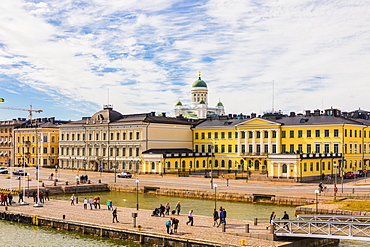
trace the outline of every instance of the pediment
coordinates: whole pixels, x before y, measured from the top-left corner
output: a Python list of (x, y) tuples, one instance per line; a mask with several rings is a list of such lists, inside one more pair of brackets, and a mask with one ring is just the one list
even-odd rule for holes
[(268, 120), (260, 118), (252, 118), (254, 119), (249, 119), (236, 125), (236, 127), (272, 127), (277, 127), (281, 125), (280, 123), (275, 122)]

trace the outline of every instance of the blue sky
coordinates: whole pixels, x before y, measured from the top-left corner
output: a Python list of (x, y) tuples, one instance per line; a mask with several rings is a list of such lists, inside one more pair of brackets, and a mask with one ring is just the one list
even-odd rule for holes
[[(28, 108), (32, 104), (34, 109), (41, 109), (45, 112), (34, 116), (70, 120), (79, 120), (83, 116), (90, 116), (101, 109), (103, 104), (111, 103), (122, 114), (155, 111), (173, 115), (173, 108), (179, 97), (184, 104), (190, 103), (190, 91), (192, 82), (196, 80), (199, 70), (209, 87), (209, 106), (215, 106), (219, 99), (223, 102), (227, 113), (259, 114), (272, 109), (272, 82), (274, 81), (275, 94), (274, 110), (281, 110), (285, 113), (333, 107), (348, 111), (359, 109), (370, 110), (368, 95), (370, 75), (370, 1), (355, 1), (271, 0), (262, 1), (234, 0), (184, 1), (158, 0), (79, 0), (37, 1), (5, 0), (0, 2), (0, 97), (5, 99), (0, 107)], [(28, 117), (28, 112), (0, 109), (0, 120), (22, 117)]]

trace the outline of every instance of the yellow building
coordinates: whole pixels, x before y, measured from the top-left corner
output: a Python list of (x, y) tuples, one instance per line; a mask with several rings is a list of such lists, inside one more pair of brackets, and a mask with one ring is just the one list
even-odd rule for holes
[(32, 125), (29, 121), (23, 124), (18, 128), (14, 129), (15, 151), (14, 149), (15, 157), (14, 166), (25, 166), (58, 167), (59, 145), (59, 126), (67, 121), (57, 121), (53, 118), (40, 118), (32, 120)]
[(105, 105), (103, 110), (99, 111), (90, 117), (86, 117), (81, 120), (69, 123), (60, 127), (60, 164), (62, 168), (101, 171), (125, 171), (151, 173), (159, 170), (158, 163), (153, 166), (142, 161), (142, 152), (149, 149), (174, 147), (175, 148), (192, 148), (191, 127), (197, 121), (186, 119), (166, 117), (164, 112), (160, 116), (156, 116), (154, 112), (139, 114), (130, 114), (124, 115), (114, 110), (111, 105)]
[(0, 166), (9, 166), (13, 165), (14, 158), (14, 154), (13, 149), (14, 151), (13, 132), (14, 128), (18, 128), (21, 124), (25, 122), (25, 119), (12, 119), (14, 120), (10, 120), (0, 121)]
[(254, 114), (250, 116), (238, 115), (221, 116), (214, 118), (210, 118), (201, 122), (193, 128), (193, 150), (150, 150), (144, 154), (144, 159), (153, 163), (161, 163), (159, 173), (178, 173), (179, 175), (200, 174), (216, 176), (226, 175), (244, 178), (264, 180), (281, 180), (303, 182), (325, 177), (329, 175), (335, 180), (346, 172), (366, 169), (370, 158), (370, 144), (369, 119), (370, 113), (360, 110), (348, 113), (343, 113), (336, 109), (329, 109), (324, 112), (317, 110), (313, 112), (308, 111), (304, 114), (298, 114), (292, 113), (288, 116), (279, 113), (262, 115), (258, 117)]

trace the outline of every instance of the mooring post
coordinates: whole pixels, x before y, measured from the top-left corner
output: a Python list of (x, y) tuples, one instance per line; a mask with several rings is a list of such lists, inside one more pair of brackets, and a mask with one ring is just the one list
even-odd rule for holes
[(254, 225), (258, 225), (257, 224), (258, 219), (256, 218), (254, 218)]
[(249, 224), (245, 224), (245, 232), (248, 233), (249, 233)]

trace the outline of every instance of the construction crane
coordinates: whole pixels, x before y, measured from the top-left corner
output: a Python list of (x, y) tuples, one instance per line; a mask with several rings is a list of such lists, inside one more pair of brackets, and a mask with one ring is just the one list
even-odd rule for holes
[(29, 113), (30, 122), (32, 123), (32, 120), (33, 112), (38, 113), (40, 113), (44, 111), (42, 110), (35, 110), (31, 107), (33, 106), (31, 104), (29, 109), (18, 108), (10, 107), (1, 107), (0, 105), (0, 109), (16, 110), (23, 111), (28, 111)]

